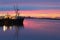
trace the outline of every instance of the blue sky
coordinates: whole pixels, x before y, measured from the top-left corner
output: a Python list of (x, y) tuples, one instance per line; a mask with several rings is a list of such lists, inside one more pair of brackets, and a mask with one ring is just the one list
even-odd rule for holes
[[(36, 10), (49, 9), (60, 9), (60, 0), (0, 0), (0, 10), (14, 10), (14, 4), (18, 4), (18, 8), (22, 10)], [(13, 5), (12, 6), (12, 4), (13, 4)]]
[(9, 3), (18, 2), (60, 2), (60, 0), (0, 0), (0, 3), (8, 3), (11, 2)]

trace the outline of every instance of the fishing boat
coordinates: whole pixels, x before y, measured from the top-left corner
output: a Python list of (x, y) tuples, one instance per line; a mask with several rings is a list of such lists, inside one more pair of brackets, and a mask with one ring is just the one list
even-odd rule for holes
[(24, 17), (20, 16), (19, 15), (18, 11), (20, 10), (18, 9), (15, 10), (16, 14), (14, 17), (16, 17), (14, 19), (10, 18), (11, 17), (7, 14), (9, 13), (7, 13), (6, 17), (5, 17), (1, 19), (0, 20), (0, 25), (23, 25)]

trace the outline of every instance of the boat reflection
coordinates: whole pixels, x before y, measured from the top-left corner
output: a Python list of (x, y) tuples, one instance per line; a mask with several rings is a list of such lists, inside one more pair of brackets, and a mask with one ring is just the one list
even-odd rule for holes
[(8, 25), (5, 25), (1, 26), (0, 27), (2, 27), (2, 29), (4, 32), (8, 30), (13, 30), (17, 31), (22, 28), (24, 28), (24, 26), (22, 25), (11, 25), (13, 26)]
[[(24, 24), (23, 25), (19, 25), (19, 24), (11, 24), (7, 22), (4, 23), (4, 25), (2, 25), (0, 24), (0, 37), (4, 37), (1, 40), (3, 39), (3, 40), (5, 40), (5, 39), (8, 40), (9, 39), (10, 40), (11, 39), (11, 40), (18, 40), (19, 39), (19, 34), (21, 30), (24, 29)], [(6, 38), (4, 39), (4, 38)], [(2, 36), (1, 36), (2, 35)], [(10, 38), (10, 39), (9, 39)]]
[(23, 24), (22, 26), (13, 25), (15, 26), (10, 26), (6, 25), (8, 26), (4, 25), (3, 24), (2, 28), (4, 32), (8, 30), (13, 30), (14, 28), (15, 32), (17, 30), (18, 32), (19, 29), (24, 28)]
[[(0, 24), (0, 35), (2, 34), (5, 39), (9, 40), (8, 39), (8, 37), (7, 37), (9, 34), (9, 38), (12, 40), (18, 40), (19, 38), (19, 33), (23, 28), (24, 30), (24, 25), (19, 25), (15, 24), (17, 25), (11, 25), (13, 26), (7, 25), (5, 25), (1, 26)], [(0, 36), (0, 37), (1, 37), (2, 36)], [(6, 38), (5, 37), (6, 35)]]

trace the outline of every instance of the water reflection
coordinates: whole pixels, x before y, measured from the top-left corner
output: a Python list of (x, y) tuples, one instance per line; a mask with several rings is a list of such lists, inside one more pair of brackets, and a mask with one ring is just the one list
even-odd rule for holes
[(3, 31), (5, 32), (7, 30), (11, 30), (15, 28), (16, 29), (20, 28), (17, 26), (9, 26), (3, 25)]
[(25, 19), (24, 21), (24, 25), (20, 26), (19, 25), (15, 25), (9, 26), (11, 25), (6, 25), (0, 26), (0, 40), (60, 40), (60, 20), (48, 20), (34, 19)]
[(18, 30), (20, 28), (24, 28), (23, 24), (22, 26), (14, 25), (13, 26), (3, 25), (2, 27), (4, 32), (7, 30), (11, 30), (15, 29)]
[(28, 40), (60, 40), (60, 20), (49, 20), (37, 19), (26, 19), (24, 23), (24, 30), (22, 32), (22, 40), (25, 40), (23, 39)]
[(24, 25), (11, 25), (13, 26), (7, 25), (2, 25), (4, 26), (0, 26), (0, 40), (20, 40), (18, 38), (20, 37), (18, 36), (20, 31), (20, 30), (24, 29)]

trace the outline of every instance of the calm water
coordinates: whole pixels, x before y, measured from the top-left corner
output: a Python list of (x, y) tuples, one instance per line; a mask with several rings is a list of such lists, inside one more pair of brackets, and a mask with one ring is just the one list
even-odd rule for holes
[(8, 29), (5, 25), (2, 27), (0, 27), (0, 40), (60, 40), (60, 21), (58, 20), (49, 20), (35, 19), (25, 19), (24, 21), (24, 25), (22, 26), (16, 27), (18, 26), (9, 26)]

